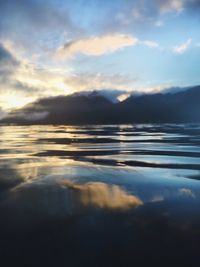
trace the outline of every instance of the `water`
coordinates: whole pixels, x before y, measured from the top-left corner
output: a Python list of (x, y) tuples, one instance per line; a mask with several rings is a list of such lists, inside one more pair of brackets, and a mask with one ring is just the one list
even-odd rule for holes
[(161, 266), (178, 263), (190, 265), (198, 259), (200, 239), (200, 160), (200, 125), (148, 125), (76, 126), (0, 126), (0, 193), (1, 239), (0, 243), (2, 256), (6, 263), (11, 265), (15, 263), (27, 266), (50, 266), (126, 266), (136, 264), (145, 265), (150, 263)]

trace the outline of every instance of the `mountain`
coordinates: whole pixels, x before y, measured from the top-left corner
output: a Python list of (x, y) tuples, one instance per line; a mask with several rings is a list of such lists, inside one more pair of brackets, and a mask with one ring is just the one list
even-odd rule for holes
[(1, 120), (2, 123), (34, 124), (41, 123), (45, 124), (49, 123), (54, 124), (98, 124), (121, 123), (171, 123), (194, 122), (200, 122), (200, 86), (196, 86), (187, 89), (173, 92), (174, 91), (152, 94), (132, 95), (122, 102), (114, 102), (96, 92), (93, 92), (89, 94), (75, 94), (67, 96), (61, 96), (41, 99), (22, 108), (11, 112), (7, 117)]
[(148, 94), (137, 97), (132, 96), (123, 102), (121, 104), (121, 111), (122, 117), (126, 118), (128, 123), (130, 121), (139, 122), (156, 122), (160, 123), (165, 122), (170, 122), (174, 123), (181, 122), (200, 122), (200, 86), (196, 86), (179, 92)]
[(36, 102), (30, 104), (20, 109), (12, 111), (7, 117), (2, 120), (2, 122), (15, 123), (25, 123), (29, 124), (36, 123), (51, 123), (55, 124), (66, 123), (75, 123), (79, 124), (86, 123), (94, 123), (97, 121), (103, 123), (104, 120), (102, 111), (109, 110), (113, 103), (106, 98), (102, 96), (94, 94), (88, 95), (73, 94), (68, 96), (61, 96), (41, 99)]

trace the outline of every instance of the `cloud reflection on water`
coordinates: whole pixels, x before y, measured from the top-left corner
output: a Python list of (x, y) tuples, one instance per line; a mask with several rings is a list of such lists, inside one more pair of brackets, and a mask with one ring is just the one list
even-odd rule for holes
[(80, 206), (113, 209), (124, 209), (133, 208), (143, 204), (143, 202), (137, 197), (133, 195), (128, 194), (125, 190), (116, 185), (108, 185), (104, 183), (100, 182), (91, 182), (84, 184), (79, 184), (68, 181), (62, 182), (63, 186), (70, 190), (71, 194), (71, 199)]
[[(145, 266), (150, 264), (154, 266), (164, 266), (165, 261), (168, 266), (181, 265), (192, 266), (192, 259), (198, 259), (199, 255), (200, 231), (200, 194), (199, 171), (196, 167), (200, 154), (199, 145), (200, 127), (183, 127), (168, 125), (136, 125), (134, 126), (97, 126), (79, 127), (57, 126), (2, 126), (0, 130), (1, 134), (0, 141), (1, 145), (0, 180), (0, 254), (4, 253), (1, 262), (10, 260), (13, 266), (26, 260), (26, 266), (98, 266)], [(118, 161), (130, 160), (131, 165), (114, 164)], [(144, 164), (150, 160), (157, 163), (157, 168)], [(133, 160), (139, 160), (143, 163), (135, 167)], [(187, 169), (189, 164), (195, 164), (195, 168)], [(169, 163), (166, 168), (161, 168), (165, 162)], [(174, 164), (182, 163), (179, 169)]]

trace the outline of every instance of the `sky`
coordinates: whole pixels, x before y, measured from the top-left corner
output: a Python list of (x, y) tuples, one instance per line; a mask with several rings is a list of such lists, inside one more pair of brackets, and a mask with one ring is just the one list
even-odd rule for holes
[(130, 91), (144, 92), (157, 91), (172, 87), (186, 87), (200, 84), (200, 69), (199, 65), (200, 49), (200, 0), (75, 0), (0, 0), (0, 107), (1, 115), (11, 109), (20, 107), (39, 98), (70, 94), (77, 91), (98, 90), (107, 89), (111, 91), (119, 90), (125, 94)]

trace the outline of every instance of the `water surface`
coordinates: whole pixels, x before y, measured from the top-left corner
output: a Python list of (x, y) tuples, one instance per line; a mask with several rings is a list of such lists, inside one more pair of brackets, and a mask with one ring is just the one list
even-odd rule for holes
[(180, 264), (188, 266), (197, 261), (200, 250), (200, 160), (200, 125), (145, 125), (73, 126), (0, 126), (0, 195), (1, 237), (0, 242), (2, 258), (8, 265), (14, 264), (29, 266), (129, 266), (135, 264), (145, 265), (151, 263), (160, 266), (172, 264)]

